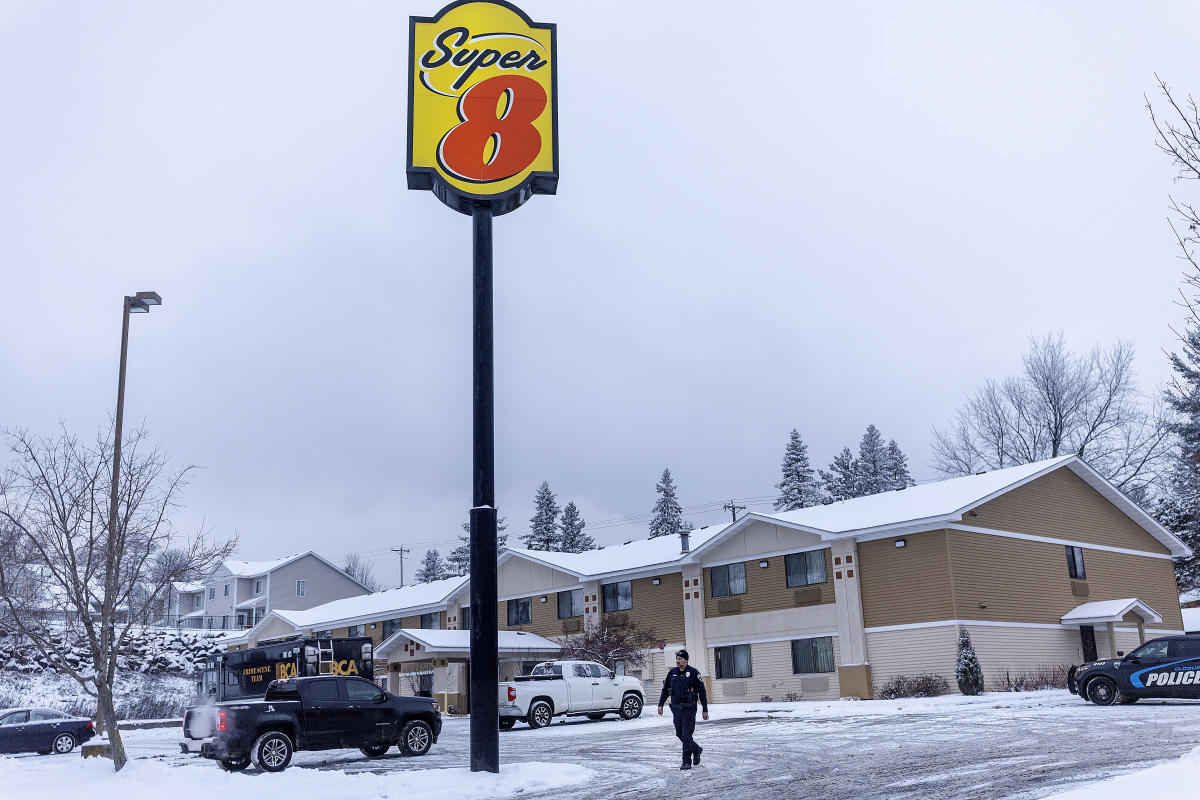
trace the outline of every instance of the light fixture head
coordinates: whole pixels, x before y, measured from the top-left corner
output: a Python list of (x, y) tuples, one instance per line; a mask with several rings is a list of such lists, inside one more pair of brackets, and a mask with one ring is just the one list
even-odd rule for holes
[(902, 538), (898, 538), (900, 539), (896, 539), (894, 543), (896, 548), (904, 548), (906, 545), (906, 539)]
[(764, 559), (759, 561), (759, 566), (760, 568), (764, 568), (768, 567), (769, 563), (768, 560)]

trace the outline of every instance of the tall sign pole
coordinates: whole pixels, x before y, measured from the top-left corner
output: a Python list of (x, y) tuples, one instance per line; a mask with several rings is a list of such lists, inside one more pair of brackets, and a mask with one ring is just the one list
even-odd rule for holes
[(502, 0), (461, 0), (448, 5), (432, 17), (410, 17), (408, 189), (429, 190), (447, 206), (473, 219), (473, 466), (470, 547), (470, 730), (472, 771), (499, 772), (497, 530), (494, 464), (493, 271), (492, 218), (515, 210), (534, 194), (556, 194), (558, 175), (556, 26), (534, 22), (515, 6)]

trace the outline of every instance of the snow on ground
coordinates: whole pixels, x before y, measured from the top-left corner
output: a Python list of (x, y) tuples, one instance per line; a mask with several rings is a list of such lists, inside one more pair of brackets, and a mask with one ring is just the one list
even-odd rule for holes
[(1045, 800), (1127, 800), (1131, 797), (1150, 795), (1163, 798), (1182, 798), (1196, 797), (1200, 790), (1200, 751), (1199, 746), (1182, 758), (1146, 769), (1122, 775), (1102, 781), (1085, 785), (1050, 797)]
[(104, 759), (46, 758), (0, 758), (0, 784), (5, 787), (5, 796), (23, 798), (54, 797), (85, 797), (89, 800), (158, 800), (163, 797), (240, 796), (251, 790), (256, 800), (293, 800), (297, 797), (376, 798), (383, 800), (442, 800), (452, 787), (455, 800), (480, 800), (512, 796), (524, 792), (557, 790), (586, 783), (593, 773), (583, 766), (549, 762), (531, 762), (503, 765), (499, 774), (471, 773), (467, 768), (423, 769), (377, 775), (368, 773), (291, 769), (262, 780), (259, 775), (225, 773), (206, 761), (203, 769), (178, 769), (153, 760), (131, 760), (123, 770), (114, 774), (111, 762)]
[[(30, 674), (0, 669), (0, 708), (35, 706), (56, 709), (66, 712), (90, 716), (94, 711), (96, 703), (95, 698), (87, 694), (75, 679), (65, 674), (46, 671)], [(184, 707), (192, 702), (196, 692), (196, 679), (177, 675), (131, 673), (122, 673), (117, 684), (114, 702), (119, 719), (134, 716), (141, 718), (181, 715)]]

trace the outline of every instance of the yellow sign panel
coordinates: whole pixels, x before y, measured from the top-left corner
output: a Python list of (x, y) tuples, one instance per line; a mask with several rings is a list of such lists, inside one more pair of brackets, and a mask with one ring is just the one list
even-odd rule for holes
[(533, 194), (555, 194), (558, 176), (556, 69), (556, 26), (532, 22), (521, 10), (503, 0), (463, 0), (445, 7), (433, 18), (410, 17), (410, 56), (408, 188), (433, 191), (447, 205), (469, 215), (476, 205), (490, 205), (495, 215), (514, 210)]

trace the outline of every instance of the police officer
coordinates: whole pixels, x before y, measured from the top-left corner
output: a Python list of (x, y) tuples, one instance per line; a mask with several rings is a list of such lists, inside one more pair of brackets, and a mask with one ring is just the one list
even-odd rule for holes
[(658, 714), (662, 716), (665, 703), (669, 695), (676, 735), (680, 740), (683, 748), (681, 770), (690, 770), (693, 764), (699, 764), (703, 749), (692, 738), (696, 723), (697, 701), (703, 710), (703, 719), (709, 719), (706, 690), (698, 671), (688, 665), (689, 653), (682, 649), (676, 652), (676, 667), (670, 670), (665, 678), (658, 706)]

